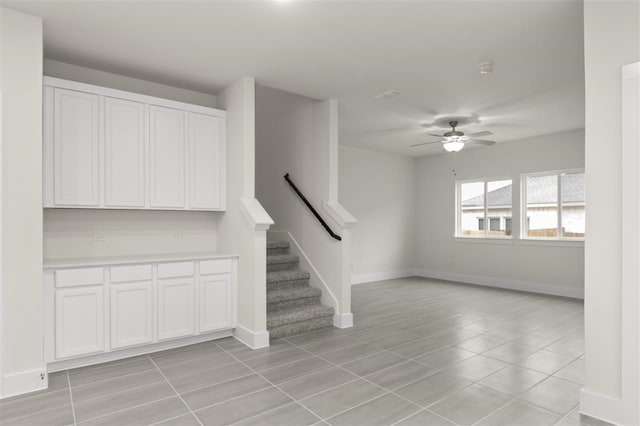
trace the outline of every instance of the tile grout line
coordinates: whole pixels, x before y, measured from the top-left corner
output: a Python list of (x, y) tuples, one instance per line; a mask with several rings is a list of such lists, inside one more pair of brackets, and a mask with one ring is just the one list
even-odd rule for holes
[[(40, 413), (44, 413), (52, 411), (57, 408), (48, 408), (39, 410), (31, 411), (25, 414), (23, 413), (17, 416), (11, 418), (0, 420), (0, 424), (4, 425), (6, 423), (1, 423), (3, 422), (23, 420), (24, 418)], [(51, 391), (51, 393), (59, 393), (61, 394), (69, 391), (68, 387), (67, 389), (60, 389), (55, 391)], [(35, 392), (39, 395), (31, 395), (27, 394), (26, 398), (41, 396), (44, 395), (39, 393), (46, 391), (44, 390)], [(17, 395), (12, 397), (6, 398), (9, 399), (18, 398), (24, 395), (20, 394), (22, 395)], [(9, 402), (11, 401), (0, 400), (0, 408), (2, 408), (1, 402)]]
[(67, 384), (69, 389), (69, 393), (71, 406), (73, 421), (73, 425), (76, 426), (77, 424), (75, 409), (75, 405), (74, 404), (72, 386), (71, 387), (70, 376), (68, 369), (65, 373), (66, 373), (67, 380)]
[(455, 426), (462, 426), (457, 423), (427, 408), (423, 408), (417, 412), (411, 414), (391, 424), (390, 426), (395, 426), (415, 415), (421, 412), (427, 412), (448, 422)]
[[(477, 380), (472, 380), (464, 379), (471, 382), (470, 386), (465, 386), (464, 388), (457, 390), (430, 404), (424, 407), (398, 394), (394, 390), (390, 390), (371, 381), (365, 376), (357, 376), (360, 378), (402, 399), (421, 408), (421, 410), (424, 409), (434, 412), (428, 408), (436, 404), (450, 396), (454, 393), (467, 388), (473, 385), (477, 385), (494, 391), (496, 390), (489, 388), (479, 383), (482, 380), (489, 376), (505, 369), (516, 364), (509, 363), (501, 360), (497, 361), (503, 362), (508, 365), (504, 366), (492, 373), (482, 377)], [(547, 377), (534, 385), (519, 393), (515, 395), (506, 394), (500, 391), (496, 391), (510, 397), (504, 404), (500, 406), (495, 410), (488, 414), (484, 417), (477, 421), (480, 421), (494, 413), (515, 400), (526, 391), (527, 391), (552, 376), (551, 374), (547, 374)], [(445, 368), (437, 368), (421, 362), (414, 359), (409, 359), (435, 369), (434, 372), (424, 377), (412, 382), (408, 383), (403, 386), (408, 386), (421, 380), (425, 378), (441, 372), (445, 374), (444, 371)], [(345, 412), (383, 396), (383, 394), (348, 409), (329, 417), (329, 419), (333, 418)], [(540, 407), (534, 404), (529, 404), (537, 408), (541, 408), (543, 411), (547, 411), (553, 414), (559, 414), (546, 409), (544, 407)], [(334, 366), (350, 373), (352, 373), (348, 370), (324, 358), (322, 358), (331, 363), (335, 365)], [(312, 353), (304, 348), (299, 346), (294, 343), (288, 342), (295, 346), (310, 353)], [(381, 371), (394, 367), (393, 365), (378, 371)], [(383, 351), (388, 352), (395, 354), (389, 350), (383, 349)], [(417, 412), (410, 414), (407, 418), (417, 413)], [(455, 424), (453, 420), (446, 418), (450, 421)], [(440, 417), (443, 417), (439, 415), (440, 414), (433, 412)], [(454, 345), (449, 345), (445, 347), (450, 347)], [(477, 354), (474, 356), (478, 356), (482, 354)], [(315, 355), (321, 358), (321, 355)], [(358, 359), (364, 359), (365, 357)]]
[[(518, 401), (532, 407), (548, 413), (554, 415), (558, 415), (562, 418), (566, 415), (572, 410), (574, 406), (566, 413), (563, 414), (555, 412), (549, 409), (528, 401), (519, 399), (521, 396), (541, 383), (553, 376), (548, 374), (544, 379), (512, 396), (512, 398), (505, 403), (483, 417), (477, 420), (474, 424), (475, 425), (479, 423), (492, 415), (514, 401)], [(473, 383), (488, 389), (496, 390), (483, 385), (478, 382)]]
[[(200, 391), (206, 388), (219, 385), (225, 384), (233, 381), (236, 380), (248, 377), (254, 374), (253, 372), (248, 372), (250, 373), (243, 374), (224, 380), (217, 382), (212, 383), (192, 389), (188, 389), (190, 390), (184, 392), (185, 394)], [(187, 377), (185, 376), (180, 376), (179, 378), (183, 377)]]
[[(140, 404), (123, 408), (96, 416), (85, 419), (80, 424), (90, 421), (107, 417), (116, 414), (125, 412), (134, 409), (155, 403), (161, 401), (169, 400), (175, 396), (168, 396), (151, 401), (142, 403)], [(164, 419), (160, 421), (168, 420)]]
[[(355, 374), (359, 378), (347, 383), (353, 382), (359, 379), (361, 379), (378, 388), (386, 392), (376, 396), (337, 413), (323, 420), (327, 421), (349, 411), (386, 395), (391, 394), (419, 408), (419, 409), (411, 414), (412, 415), (426, 408), (398, 394), (393, 391), (388, 389), (373, 382), (365, 377), (356, 374), (339, 365), (336, 364), (324, 358), (320, 355), (315, 355), (317, 356), (334, 365), (333, 366), (351, 374)], [(315, 395), (318, 395), (329, 391), (330, 389), (324, 391)], [(345, 385), (343, 384), (334, 387), (336, 388)], [(392, 352), (385, 350), (382, 352)], [(416, 379), (416, 382), (422, 379)], [(307, 351), (303, 348), (299, 347), (301, 349)], [(364, 359), (363, 357), (358, 359)], [(440, 371), (436, 369), (436, 372)], [(308, 351), (307, 352), (312, 353)]]
[[(255, 372), (261, 378), (281, 392), (288, 397), (292, 399), (293, 403), (297, 404), (304, 409), (314, 416), (320, 419), (321, 422), (326, 420), (315, 413), (302, 404), (295, 398), (291, 395), (282, 389), (277, 385), (269, 380), (260, 373), (252, 368), (234, 355), (218, 345), (221, 349), (251, 370)], [(285, 404), (285, 405), (277, 407), (270, 410), (263, 411), (257, 415), (251, 416), (242, 420), (243, 421), (260, 416), (261, 415), (281, 408), (291, 404)], [(239, 422), (235, 422), (236, 425)], [(304, 351), (308, 353), (310, 352)]]
[[(572, 411), (577, 407), (579, 408), (580, 403), (579, 405), (579, 403), (575, 405), (555, 423), (553, 424), (555, 425), (559, 424), (562, 421), (568, 418)], [(578, 411), (578, 416), (580, 415)]]
[(157, 370), (162, 376), (170, 387), (189, 411), (196, 419), (201, 426), (202, 426), (202, 423), (191, 408), (184, 400), (180, 394), (169, 380), (149, 355), (147, 355), (147, 357)]

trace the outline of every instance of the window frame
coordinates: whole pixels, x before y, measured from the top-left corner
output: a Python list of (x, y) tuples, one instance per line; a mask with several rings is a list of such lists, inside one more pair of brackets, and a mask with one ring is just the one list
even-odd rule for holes
[[(511, 210), (511, 218), (513, 218), (514, 210), (514, 194), (513, 190), (514, 180), (512, 176), (497, 176), (477, 179), (459, 180), (455, 180), (455, 221), (454, 238), (464, 240), (494, 240), (515, 241), (513, 232), (509, 235), (490, 235), (490, 222), (489, 209), (487, 201), (488, 183), (498, 181), (511, 181), (512, 193), (510, 206)], [(478, 219), (484, 219), (484, 235), (475, 236), (465, 235), (461, 235), (462, 229), (462, 184), (479, 183), (484, 183), (484, 200), (483, 217)], [(503, 216), (499, 216), (501, 226), (504, 221)], [(491, 217), (496, 218), (496, 216)], [(513, 227), (513, 219), (512, 224)]]
[[(586, 225), (585, 228), (585, 237), (564, 237), (562, 230), (562, 181), (561, 176), (567, 174), (576, 174), (580, 173), (585, 174), (585, 168), (577, 168), (573, 169), (565, 169), (549, 171), (528, 173), (520, 174), (520, 232), (519, 239), (526, 242), (547, 242), (584, 243), (586, 235)], [(556, 197), (557, 221), (557, 237), (534, 237), (528, 236), (528, 223), (529, 219), (527, 207), (527, 178), (532, 177), (541, 177), (544, 176), (556, 176), (557, 193)], [(586, 210), (586, 199), (584, 203)]]

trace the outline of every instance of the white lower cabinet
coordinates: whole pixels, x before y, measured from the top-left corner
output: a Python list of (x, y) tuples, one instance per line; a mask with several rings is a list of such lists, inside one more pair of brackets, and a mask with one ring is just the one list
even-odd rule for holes
[(172, 278), (158, 281), (158, 340), (164, 340), (192, 335), (194, 332), (194, 278)]
[(65, 288), (55, 291), (55, 353), (56, 359), (101, 352), (105, 349), (104, 340), (103, 287), (89, 286), (80, 288)]
[(212, 331), (231, 327), (232, 316), (230, 314), (232, 310), (231, 304), (233, 300), (231, 296), (231, 278), (229, 274), (219, 274), (208, 276), (201, 276), (199, 280), (199, 332)]
[(111, 348), (116, 349), (153, 342), (153, 282), (143, 282), (112, 285), (110, 289), (111, 294), (110, 307), (110, 328)]
[(172, 262), (162, 262), (130, 265), (112, 264), (57, 268), (49, 266), (44, 272), (45, 292), (47, 296), (46, 359), (49, 364), (58, 363), (66, 368), (87, 364), (93, 359), (97, 362), (145, 352), (146, 345), (155, 350), (173, 345), (179, 346), (181, 339), (187, 344), (202, 334), (221, 337), (220, 332), (234, 329), (236, 322), (236, 258), (227, 258)]

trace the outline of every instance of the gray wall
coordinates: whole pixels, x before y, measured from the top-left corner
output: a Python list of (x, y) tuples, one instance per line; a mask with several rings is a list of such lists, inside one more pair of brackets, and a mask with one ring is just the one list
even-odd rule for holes
[[(498, 241), (454, 239), (455, 209), (455, 180), (504, 177), (514, 179), (514, 199), (519, 200), (518, 178), (524, 173), (584, 168), (584, 131), (573, 131), (495, 145), (491, 147), (468, 148), (456, 154), (445, 153), (415, 159), (343, 147), (340, 152), (340, 200), (360, 221), (354, 230), (353, 251), (353, 281), (360, 282), (415, 274), (474, 283), (518, 288), (582, 298), (584, 281), (584, 243), (527, 242), (518, 240)], [(519, 204), (514, 204), (514, 218), (519, 217)]]
[(414, 268), (415, 238), (416, 159), (348, 147), (341, 147), (340, 151), (339, 170), (340, 176), (339, 201), (360, 221), (353, 230), (352, 261), (352, 279), (354, 283), (393, 278), (398, 275), (406, 275)]
[[(416, 268), (425, 275), (457, 280), (500, 285), (577, 297), (583, 296), (584, 268), (584, 248), (582, 243), (575, 244), (550, 242), (529, 242), (516, 239), (509, 241), (485, 241), (454, 238), (455, 210), (455, 181), (481, 178), (504, 177), (514, 179), (513, 219), (519, 218), (519, 175), (525, 173), (584, 168), (584, 131), (576, 131), (544, 136), (486, 147), (465, 149), (454, 155), (448, 154), (424, 157), (418, 161), (417, 194), (417, 235)], [(514, 219), (514, 237), (519, 227)], [(454, 167), (456, 171), (456, 177), (452, 171)]]

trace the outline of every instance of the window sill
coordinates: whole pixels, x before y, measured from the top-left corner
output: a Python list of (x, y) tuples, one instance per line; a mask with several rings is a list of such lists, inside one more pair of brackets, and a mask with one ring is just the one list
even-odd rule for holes
[(540, 239), (526, 238), (522, 238), (518, 240), (520, 245), (541, 246), (564, 247), (584, 247), (584, 240), (552, 239)]
[(513, 244), (515, 240), (511, 237), (470, 237), (454, 236), (454, 241), (458, 243), (493, 244)]

